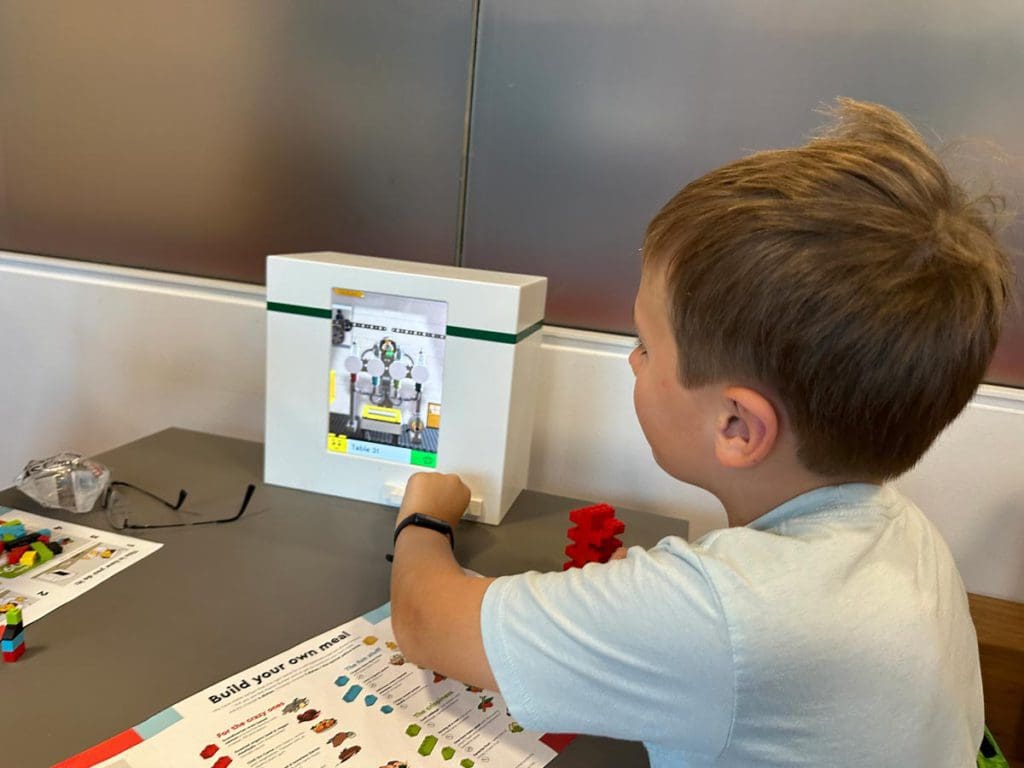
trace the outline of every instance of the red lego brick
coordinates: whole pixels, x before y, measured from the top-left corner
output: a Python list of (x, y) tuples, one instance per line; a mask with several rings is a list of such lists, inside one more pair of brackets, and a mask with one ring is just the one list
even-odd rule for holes
[(564, 571), (571, 567), (581, 567), (590, 562), (607, 562), (616, 549), (622, 546), (622, 542), (616, 537), (624, 531), (626, 525), (615, 517), (615, 509), (608, 504), (599, 504), (570, 511), (569, 517), (576, 525), (568, 530), (567, 535), (573, 543), (565, 548), (565, 554), (572, 559), (563, 566)]
[(7, 553), (7, 564), (18, 564), (22, 555), (31, 548), (27, 545), (23, 545), (10, 550)]
[(17, 646), (12, 652), (3, 652), (2, 654), (4, 662), (14, 662), (18, 660), (25, 651), (25, 645), (22, 643)]
[(212, 768), (227, 768), (231, 763), (233, 759), (227, 756), (222, 756), (213, 764)]
[(570, 564), (575, 567), (580, 567), (590, 562), (599, 562), (601, 554), (599, 550), (591, 547), (576, 545), (570, 545), (565, 548), (565, 553), (570, 559)]
[(200, 752), (200, 756), (205, 759), (212, 757), (219, 749), (219, 745), (209, 744)]
[(569, 516), (571, 521), (585, 527), (592, 527), (595, 525), (599, 525), (605, 520), (615, 516), (615, 509), (609, 505), (605, 504), (599, 504), (577, 509), (571, 511)]
[(576, 543), (603, 542), (624, 532), (625, 527), (622, 521), (615, 519), (611, 519), (603, 522), (599, 528), (595, 529), (587, 529), (577, 526), (569, 529), (567, 533), (568, 537)]

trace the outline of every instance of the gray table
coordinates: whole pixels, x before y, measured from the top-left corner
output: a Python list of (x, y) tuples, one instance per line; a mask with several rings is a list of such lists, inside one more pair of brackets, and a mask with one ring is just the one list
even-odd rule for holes
[[(162, 549), (26, 628), (26, 653), (18, 663), (0, 665), (0, 714), (4, 766), (45, 767), (106, 739), (211, 684), (380, 605), (389, 600), (389, 567), (383, 556), (388, 551), (395, 510), (384, 506), (262, 485), (262, 444), (171, 428), (99, 456), (117, 480), (132, 482), (172, 500), (180, 487), (189, 491), (184, 514), (198, 520), (225, 517), (236, 512), (248, 483), (258, 485), (249, 509), (239, 522), (128, 533), (165, 544)], [(522, 494), (499, 527), (465, 523), (458, 532), (457, 556), (462, 564), (486, 575), (561, 568), (569, 510), (587, 503), (528, 491)], [(648, 765), (640, 744), (581, 736), (553, 762), (556, 768)], [(687, 535), (687, 522), (621, 509), (628, 545), (651, 546), (665, 534)], [(19, 491), (0, 491), (0, 504), (101, 529), (110, 529), (103, 511), (77, 515), (39, 508)], [(142, 523), (173, 522), (176, 514), (127, 491), (123, 499), (130, 521)]]

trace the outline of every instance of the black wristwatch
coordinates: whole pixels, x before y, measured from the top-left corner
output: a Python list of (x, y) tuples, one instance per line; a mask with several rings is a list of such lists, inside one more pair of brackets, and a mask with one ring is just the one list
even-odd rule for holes
[[(399, 523), (395, 529), (393, 539), (393, 543), (397, 543), (397, 539), (401, 533), (406, 527), (411, 526), (426, 528), (440, 533), (446, 535), (449, 540), (452, 549), (454, 552), (454, 535), (451, 525), (440, 519), (427, 515), (419, 513), (415, 513), (406, 517)], [(393, 560), (393, 555), (387, 555), (386, 558), (389, 562)]]

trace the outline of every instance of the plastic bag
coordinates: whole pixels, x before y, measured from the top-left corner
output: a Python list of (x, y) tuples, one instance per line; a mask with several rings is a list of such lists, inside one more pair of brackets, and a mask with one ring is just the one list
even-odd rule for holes
[(64, 452), (48, 458), (29, 461), (16, 480), (16, 487), (42, 506), (78, 513), (89, 512), (106, 489), (110, 479), (110, 470), (103, 465), (75, 453)]

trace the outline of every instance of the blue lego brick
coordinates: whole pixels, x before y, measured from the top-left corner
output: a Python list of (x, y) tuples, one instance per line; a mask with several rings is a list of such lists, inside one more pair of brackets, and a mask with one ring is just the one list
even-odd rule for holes
[(11, 652), (16, 651), (17, 647), (24, 644), (24, 632), (17, 634), (17, 636), (11, 640), (6, 640), (0, 641), (0, 651), (5, 652)]
[(23, 524), (18, 523), (0, 526), (0, 536), (5, 540), (17, 538), (25, 534), (26, 530)]

